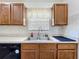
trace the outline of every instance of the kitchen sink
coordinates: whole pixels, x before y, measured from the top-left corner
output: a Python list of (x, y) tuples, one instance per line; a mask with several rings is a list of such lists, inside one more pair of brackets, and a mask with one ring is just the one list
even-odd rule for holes
[(58, 40), (53, 37), (42, 37), (38, 38), (34, 37), (30, 37), (26, 40), (29, 41), (41, 41), (39, 42), (43, 41), (41, 42), (47, 41), (51, 41), (58, 42), (60, 40)]
[(39, 37), (41, 38), (33, 37), (29, 37), (28, 40), (51, 40), (49, 38), (45, 37)]

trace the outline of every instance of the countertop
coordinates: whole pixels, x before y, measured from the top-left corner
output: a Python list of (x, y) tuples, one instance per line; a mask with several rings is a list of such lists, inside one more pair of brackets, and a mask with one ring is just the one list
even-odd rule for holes
[(14, 36), (0, 36), (0, 43), (78, 43), (77, 39), (76, 41), (65, 41), (65, 42), (57, 40), (56, 38), (51, 38), (51, 40), (27, 40), (28, 37), (26, 36), (19, 36), (21, 37), (17, 36), (13, 37)]

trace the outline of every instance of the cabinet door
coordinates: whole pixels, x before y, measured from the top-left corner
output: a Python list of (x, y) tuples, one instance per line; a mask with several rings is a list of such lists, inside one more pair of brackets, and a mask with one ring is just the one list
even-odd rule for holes
[(21, 59), (39, 59), (39, 54), (38, 50), (34, 50), (30, 49), (32, 50), (22, 50), (21, 53)]
[(10, 24), (10, 5), (8, 4), (0, 4), (0, 23), (1, 25), (5, 25)]
[(56, 44), (40, 44), (40, 59), (56, 59)]
[(57, 25), (67, 25), (68, 15), (68, 9), (67, 4), (55, 4), (54, 7), (54, 24)]
[(39, 45), (37, 44), (33, 44), (29, 43), (31, 44), (21, 44), (21, 59), (39, 59)]
[(76, 51), (74, 50), (58, 50), (58, 59), (76, 59)]
[(14, 3), (12, 4), (11, 5), (11, 24), (14, 25), (23, 25), (23, 14), (24, 8), (24, 4), (18, 3)]
[(54, 50), (40, 50), (40, 59), (56, 59), (56, 51)]

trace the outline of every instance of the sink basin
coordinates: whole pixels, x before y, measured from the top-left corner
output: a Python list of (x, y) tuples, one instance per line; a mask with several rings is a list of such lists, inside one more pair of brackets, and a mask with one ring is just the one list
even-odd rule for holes
[(30, 41), (35, 42), (33, 41), (38, 42), (58, 42), (60, 40), (58, 40), (53, 37), (47, 37), (49, 38), (45, 37), (41, 37), (40, 39), (35, 38), (37, 37), (31, 37), (33, 38), (28, 38), (27, 41)]
[(51, 40), (47, 37), (38, 37), (40, 38), (34, 37), (29, 37), (28, 40), (38, 40), (36, 41), (41, 40)]

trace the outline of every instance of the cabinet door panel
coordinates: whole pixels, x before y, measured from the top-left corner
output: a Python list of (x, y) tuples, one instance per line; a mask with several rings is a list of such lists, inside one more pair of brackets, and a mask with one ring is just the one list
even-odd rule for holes
[(40, 53), (40, 59), (56, 59), (56, 51), (54, 50), (41, 50)]
[(5, 25), (10, 24), (10, 4), (0, 4), (0, 23), (1, 25)]
[(24, 5), (20, 3), (13, 3), (15, 4), (11, 4), (11, 24), (14, 25), (23, 25), (23, 17)]
[(21, 55), (21, 59), (39, 59), (39, 55), (37, 54), (39, 54), (38, 51), (39, 50), (22, 50)]
[(68, 14), (68, 9), (67, 4), (55, 4), (54, 7), (54, 16), (55, 20), (54, 21), (55, 25), (66, 25), (67, 23), (68, 18), (67, 20), (68, 16), (67, 12)]
[(56, 44), (40, 44), (40, 59), (56, 59)]
[(76, 51), (74, 50), (58, 50), (58, 59), (76, 59)]

